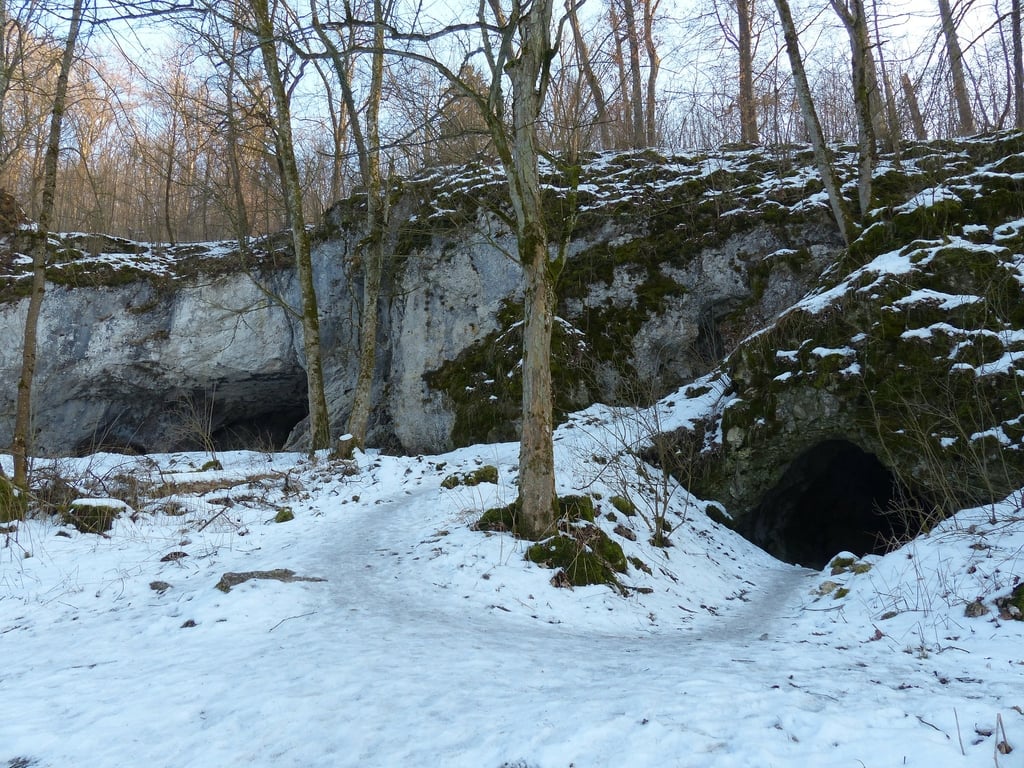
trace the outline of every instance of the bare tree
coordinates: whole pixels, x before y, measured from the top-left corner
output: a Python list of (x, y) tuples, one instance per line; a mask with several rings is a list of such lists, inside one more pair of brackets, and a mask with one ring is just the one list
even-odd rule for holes
[[(388, 224), (389, 206), (381, 168), (380, 114), (384, 85), (385, 57), (385, 23), (391, 13), (382, 0), (372, 0), (372, 39), (366, 47), (370, 58), (369, 82), (364, 107), (363, 126), (355, 119), (351, 127), (363, 185), (366, 191), (366, 236), (360, 244), (359, 257), (363, 278), (363, 299), (360, 323), (359, 362), (347, 429), (353, 447), (364, 448), (373, 404), (373, 386), (377, 357), (377, 340), (381, 287), (386, 257), (385, 232)], [(349, 59), (351, 51), (356, 48), (354, 38), (350, 37), (348, 50), (344, 50), (332, 39), (314, 7), (312, 17), (314, 28), (334, 66), (348, 114), (357, 115), (360, 111), (356, 105), (352, 80), (353, 66)], [(351, 5), (346, 5), (346, 12), (352, 14)]]
[[(656, 112), (657, 98), (657, 80), (660, 64), (654, 33), (654, 26), (659, 0), (608, 0), (607, 15), (613, 36), (614, 46), (611, 56), (616, 68), (619, 135), (621, 145), (636, 148), (653, 145), (657, 137)], [(645, 66), (648, 74), (644, 78)]]
[[(554, 525), (556, 500), (553, 437), (553, 395), (551, 369), (551, 342), (555, 311), (556, 265), (552, 265), (540, 183), (536, 126), (549, 82), (549, 67), (556, 48), (552, 41), (552, 0), (513, 1), (507, 16), (493, 3), (502, 36), (501, 45), (492, 61), (495, 91), (499, 86), (502, 70), (508, 74), (512, 91), (511, 124), (509, 128), (491, 111), (494, 139), (507, 176), (515, 216), (519, 258), (525, 274), (523, 353), (523, 412), (519, 467), (520, 533), (537, 539), (551, 532)], [(491, 97), (492, 110), (501, 100)], [(519, 44), (513, 48), (516, 36)]]
[(738, 101), (740, 117), (741, 141), (746, 143), (757, 144), (759, 140), (756, 103), (754, 92), (752, 28), (753, 0), (736, 0), (737, 17), (738, 19), (737, 48), (739, 60), (739, 86)]
[(601, 147), (609, 150), (612, 146), (609, 111), (602, 84), (596, 73), (587, 42), (581, 29), (578, 11), (578, 3), (574, 0), (566, 0), (567, 19), (571, 28), (573, 39), (575, 59), (584, 76), (594, 102), (595, 120), (599, 129)]
[(1017, 129), (1024, 130), (1024, 52), (1022, 52), (1022, 0), (1012, 0), (1011, 14), (1013, 77), (1013, 86), (1015, 110), (1015, 117), (1014, 124)]
[(866, 9), (864, 0), (829, 0), (848, 34), (851, 49), (853, 93), (857, 118), (859, 153), (859, 177), (858, 190), (861, 216), (865, 216), (870, 208), (872, 178), (877, 159), (876, 128), (884, 121), (879, 90), (868, 30)]
[(330, 439), (330, 427), (324, 387), (318, 304), (314, 285), (310, 241), (304, 214), (303, 193), (293, 138), (290, 95), (285, 83), (278, 55), (274, 20), (267, 0), (253, 0), (251, 6), (255, 21), (255, 32), (273, 99), (275, 114), (274, 131), (281, 182), (284, 189), (302, 305), (301, 309), (304, 349), (306, 360), (310, 445), (312, 450), (329, 447)]
[(971, 107), (964, 69), (964, 59), (957, 32), (957, 28), (949, 0), (937, 0), (946, 50), (949, 61), (950, 71), (953, 87), (953, 94), (959, 117), (958, 132), (962, 135), (968, 135), (975, 132), (975, 123)]
[(907, 103), (916, 140), (922, 141), (927, 139), (927, 130), (925, 126), (924, 119), (919, 106), (915, 90), (908, 74), (905, 71), (901, 76), (901, 84), (905, 99)]
[(31, 438), (32, 388), (36, 365), (38, 322), (45, 290), (45, 269), (48, 256), (48, 237), (55, 198), (61, 133), (65, 112), (69, 77), (76, 58), (76, 48), (83, 19), (85, 0), (74, 0), (71, 10), (52, 105), (49, 131), (44, 158), (44, 174), (42, 190), (42, 203), (37, 222), (38, 229), (32, 255), (33, 267), (33, 279), (26, 316), (23, 342), (22, 365), (18, 386), (12, 448), (14, 463), (13, 483), (24, 492), (28, 491), (28, 456)]
[(847, 244), (851, 243), (857, 235), (857, 228), (848, 203), (843, 196), (821, 128), (813, 101), (802, 57), (796, 28), (789, 5), (788, 0), (774, 0), (782, 24), (786, 48), (790, 63), (797, 96), (818, 169), (841, 235)]
[(661, 61), (657, 48), (654, 32), (655, 17), (661, 0), (645, 0), (642, 4), (643, 22), (643, 38), (648, 70), (647, 74), (645, 100), (646, 146), (654, 146), (658, 144), (657, 123), (656, 115), (657, 105), (657, 83)]

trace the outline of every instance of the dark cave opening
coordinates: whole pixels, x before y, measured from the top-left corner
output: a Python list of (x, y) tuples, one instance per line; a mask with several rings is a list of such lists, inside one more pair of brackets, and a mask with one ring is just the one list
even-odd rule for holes
[(246, 414), (224, 423), (210, 435), (216, 450), (281, 450), (296, 425), (308, 415), (308, 405), (303, 401), (298, 403), (285, 403), (273, 411), (257, 414)]
[(893, 512), (893, 505), (900, 497), (895, 477), (875, 456), (844, 440), (828, 440), (816, 445), (793, 460), (778, 483), (765, 494), (739, 530), (744, 536), (781, 560), (820, 570), (839, 552), (848, 551), (859, 556), (887, 551), (888, 545), (912, 532), (907, 530), (906, 517)]
[(208, 388), (173, 393), (133, 392), (129, 400), (108, 401), (90, 436), (78, 441), (73, 450), (76, 456), (101, 451), (130, 454), (139, 454), (177, 451), (282, 450), (292, 432), (308, 415), (305, 373), (222, 381)]

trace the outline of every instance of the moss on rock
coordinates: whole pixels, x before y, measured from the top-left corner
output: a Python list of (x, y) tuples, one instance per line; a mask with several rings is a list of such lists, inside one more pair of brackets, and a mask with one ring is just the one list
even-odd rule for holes
[[(701, 497), (720, 499), (740, 522), (778, 481), (789, 464), (804, 452), (827, 440), (844, 439), (875, 455), (893, 472), (900, 490), (933, 505), (939, 515), (997, 499), (1024, 483), (1024, 441), (1019, 380), (1024, 374), (1024, 268), (1024, 241), (1012, 223), (1024, 216), (1021, 182), (1011, 191), (1005, 177), (973, 164), (969, 156), (960, 156), (945, 182), (957, 198), (895, 210), (866, 230), (841, 265), (823, 276), (817, 294), (782, 314), (772, 325), (747, 339), (729, 356), (724, 366), (731, 379), (730, 400), (717, 419), (723, 442), (706, 451), (684, 479)], [(991, 233), (990, 237), (962, 238), (965, 226)], [(918, 190), (909, 181), (900, 193), (911, 197)], [(1002, 195), (996, 207), (986, 200), (990, 191)]]
[(27, 504), (25, 498), (7, 477), (0, 475), (0, 523), (23, 519), (27, 509)]
[(124, 502), (114, 499), (77, 499), (61, 514), (64, 522), (69, 523), (82, 533), (102, 534), (112, 529), (114, 520), (118, 518), (128, 507)]
[(498, 481), (498, 468), (492, 465), (484, 465), (474, 470), (463, 473), (454, 473), (444, 478), (441, 483), (441, 487), (449, 490), (459, 486), (464, 486), (471, 487), (486, 483), (496, 484)]
[(566, 495), (558, 498), (557, 503), (560, 518), (571, 522), (579, 521), (583, 521), (591, 523), (595, 522), (595, 512), (593, 501), (589, 496), (575, 495)]
[(516, 521), (521, 510), (521, 503), (518, 499), (510, 504), (500, 507), (488, 509), (481, 516), (472, 526), (473, 530), (496, 532), (517, 533)]
[(547, 568), (559, 569), (553, 581), (556, 585), (579, 586), (606, 584), (618, 590), (623, 590), (615, 574), (627, 572), (627, 561), (620, 545), (613, 541), (596, 525), (584, 524), (533, 545), (526, 550), (526, 559)]

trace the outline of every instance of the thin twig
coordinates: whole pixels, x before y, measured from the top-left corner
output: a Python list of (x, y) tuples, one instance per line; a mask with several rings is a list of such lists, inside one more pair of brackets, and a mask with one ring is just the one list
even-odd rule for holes
[(994, 751), (993, 756), (996, 768), (999, 768), (998, 754), (1008, 754), (1012, 751), (1012, 747), (1008, 744), (1004, 725), (1001, 717), (1001, 713), (997, 713)]
[(962, 756), (965, 756), (965, 750), (962, 738), (958, 716), (956, 708), (954, 708), (954, 716), (956, 724), (958, 737), (959, 742)]
[(219, 517), (226, 514), (228, 507), (226, 507), (218, 512), (212, 517), (201, 525), (197, 530), (197, 532), (201, 532), (207, 527), (215, 520)]
[(935, 725), (925, 720), (919, 715), (916, 715), (917, 719), (923, 724), (928, 726), (932, 728), (940, 733), (943, 733), (948, 740), (951, 737)]
[(267, 631), (272, 632), (278, 627), (286, 621), (293, 619), (306, 617), (309, 616), (314, 615), (317, 611), (313, 611), (294, 616), (287, 617), (282, 619), (276, 624)]

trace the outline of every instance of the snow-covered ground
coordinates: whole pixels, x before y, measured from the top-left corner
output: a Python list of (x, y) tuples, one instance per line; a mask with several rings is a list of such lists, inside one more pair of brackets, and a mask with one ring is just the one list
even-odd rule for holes
[[(816, 572), (780, 563), (704, 515), (704, 504), (621, 452), (651, 423), (686, 419), (666, 404), (660, 413), (632, 416), (597, 406), (576, 416), (556, 435), (561, 492), (594, 496), (606, 532), (624, 524), (637, 537), (612, 536), (652, 571), (629, 568), (626, 597), (605, 586), (558, 589), (549, 584), (553, 573), (523, 560), (524, 544), (510, 535), (470, 530), (481, 510), (515, 498), (516, 444), (477, 446), (441, 456), (403, 457), (364, 454), (351, 463), (297, 454), (221, 453), (222, 469), (200, 469), (210, 455), (96, 456), (59, 463), (70, 478), (132, 476), (150, 488), (136, 515), (119, 517), (109, 535), (83, 534), (52, 519), (28, 521), (0, 539), (0, 767), (440, 766), (550, 768), (613, 766), (1024, 766), (1024, 622), (1001, 620), (992, 602), (1024, 576), (1024, 517), (1017, 496), (994, 508), (968, 510), (886, 557), (868, 557), (866, 572)], [(324, 581), (252, 579), (223, 592), (214, 587), (225, 573), (273, 570)], [(441, 488), (444, 478), (486, 465), (498, 467), (499, 483)], [(653, 548), (645, 519), (660, 509), (674, 525), (669, 549)], [(613, 495), (629, 496), (641, 514), (627, 519), (608, 502)], [(979, 597), (991, 612), (969, 619), (964, 608)], [(285, 506), (296, 519), (273, 522)]]

